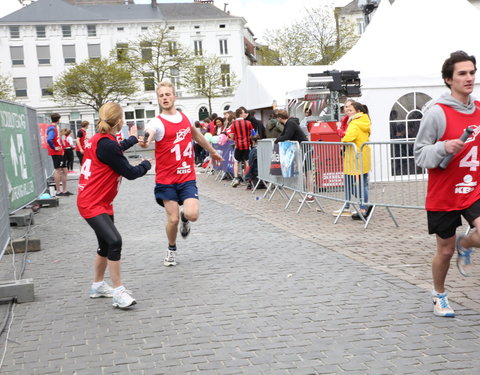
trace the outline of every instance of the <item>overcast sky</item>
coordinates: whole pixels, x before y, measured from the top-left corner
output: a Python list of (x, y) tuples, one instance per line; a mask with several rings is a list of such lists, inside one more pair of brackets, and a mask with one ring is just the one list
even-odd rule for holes
[[(291, 23), (305, 8), (317, 6), (323, 4), (333, 3), (338, 6), (344, 6), (352, 0), (215, 0), (215, 5), (223, 11), (225, 3), (228, 3), (227, 8), (232, 15), (245, 17), (247, 25), (259, 40), (261, 43), (262, 35), (266, 29), (274, 29)], [(21, 7), (18, 0), (0, 0), (1, 4), (0, 9), (0, 18), (17, 10)], [(175, 2), (190, 3), (194, 0), (157, 0), (157, 3), (171, 3)], [(138, 4), (148, 4), (151, 0), (134, 0)]]

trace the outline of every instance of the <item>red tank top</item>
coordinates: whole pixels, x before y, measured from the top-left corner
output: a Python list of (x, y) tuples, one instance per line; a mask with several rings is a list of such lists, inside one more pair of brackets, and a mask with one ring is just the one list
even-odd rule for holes
[(251, 130), (253, 130), (253, 127), (250, 121), (243, 119), (239, 120), (234, 120), (231, 126), (231, 131), (234, 135), (235, 144), (237, 149), (242, 150), (246, 150), (250, 149), (250, 138)]
[[(82, 132), (82, 137), (79, 138), (79, 142), (82, 149), (86, 148), (85, 147), (86, 135), (86, 131), (84, 129), (80, 129), (81, 134)], [(77, 144), (76, 149), (76, 151), (80, 151), (80, 149)]]
[(178, 123), (173, 123), (162, 117), (158, 116), (164, 126), (164, 135), (162, 140), (155, 142), (156, 174), (156, 183), (161, 184), (177, 184), (196, 179), (194, 165), (193, 148), (192, 141), (191, 124), (189, 120), (184, 114), (180, 112), (183, 120)]
[(64, 151), (63, 144), (59, 136), (58, 128), (56, 125), (52, 124), (47, 128), (47, 140), (48, 138), (48, 134), (49, 130), (53, 127), (55, 134), (53, 141), (55, 149), (56, 148), (61, 146), (61, 150), (53, 150), (49, 144), (47, 148), (48, 150), (48, 155), (63, 155)]
[(479, 148), (480, 144), (480, 111), (479, 107), (480, 103), (475, 101), (476, 109), (472, 114), (467, 114), (461, 113), (446, 105), (438, 104), (444, 111), (446, 118), (446, 130), (440, 141), (459, 138), (467, 127), (474, 129), (474, 133), (468, 138), (462, 150), (454, 156), (446, 169), (435, 168), (427, 170), (429, 174), (428, 183), (428, 191), (426, 199), (426, 211), (447, 211), (462, 210), (468, 208), (475, 202), (480, 199), (480, 190), (477, 186), (480, 178)]
[(97, 133), (89, 140), (85, 142), (83, 162), (80, 173), (80, 178), (78, 187), (77, 204), (81, 216), (87, 219), (105, 213), (109, 215), (113, 215), (113, 201), (117, 194), (122, 178), (123, 177), (98, 159), (96, 154), (98, 143), (101, 139), (106, 138), (116, 141), (115, 136), (108, 134), (103, 134)]

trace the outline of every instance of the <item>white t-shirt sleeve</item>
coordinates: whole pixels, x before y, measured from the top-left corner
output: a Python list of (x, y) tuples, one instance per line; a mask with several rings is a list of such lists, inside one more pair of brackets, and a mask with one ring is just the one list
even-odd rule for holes
[(154, 140), (156, 141), (160, 141), (163, 139), (165, 132), (164, 124), (162, 122), (158, 117), (155, 117), (148, 122), (146, 126), (146, 129), (152, 129), (154, 132)]

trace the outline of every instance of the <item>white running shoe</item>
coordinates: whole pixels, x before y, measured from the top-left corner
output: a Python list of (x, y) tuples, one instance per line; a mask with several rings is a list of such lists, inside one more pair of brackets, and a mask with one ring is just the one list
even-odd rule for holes
[(447, 293), (440, 293), (442, 294), (437, 294), (432, 296), (433, 302), (433, 311), (434, 315), (442, 317), (455, 317), (455, 313), (454, 311), (449, 304)]
[(465, 277), (470, 276), (473, 268), (473, 264), (471, 259), (471, 255), (475, 251), (471, 248), (468, 249), (461, 246), (460, 241), (466, 236), (462, 235), (458, 235), (456, 239), (456, 249), (458, 254), (456, 262), (459, 272)]
[(90, 291), (90, 298), (98, 298), (102, 297), (109, 298), (113, 297), (113, 288), (109, 286), (105, 281), (100, 287), (94, 288), (92, 284)]
[(136, 300), (130, 296), (130, 293), (132, 293), (124, 288), (118, 292), (113, 293), (112, 305), (121, 309), (125, 309), (131, 306), (136, 304)]
[(164, 259), (164, 265), (167, 266), (176, 266), (177, 263), (176, 262), (175, 255), (176, 251), (167, 250), (167, 254), (165, 258)]

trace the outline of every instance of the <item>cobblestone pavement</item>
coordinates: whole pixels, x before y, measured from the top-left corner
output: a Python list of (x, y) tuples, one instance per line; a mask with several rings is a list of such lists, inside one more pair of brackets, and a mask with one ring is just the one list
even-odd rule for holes
[[(401, 227), (396, 228), (385, 210), (377, 210), (369, 228), (365, 230), (360, 222), (344, 217), (334, 226), (334, 216), (306, 207), (297, 215), (295, 206), (284, 211), (285, 201), (278, 194), (270, 201), (262, 199), (263, 191), (252, 193), (241, 186), (233, 190), (227, 181), (217, 182), (201, 172), (198, 177), (201, 200), (201, 217), (186, 240), (178, 239), (178, 266), (167, 268), (162, 265), (166, 247), (164, 211), (153, 200), (153, 174), (136, 181), (124, 181), (115, 203), (115, 219), (124, 243), (122, 263), (124, 283), (139, 303), (129, 311), (112, 308), (110, 299), (88, 299), (96, 244), (93, 233), (76, 211), (75, 197), (62, 197), (59, 207), (40, 209), (30, 236), (41, 239), (42, 251), (29, 254), (23, 278), (34, 278), (35, 302), (14, 305), (13, 318), (0, 337), (2, 374), (162, 374), (171, 375), (286, 374), (480, 374), (480, 341), (478, 268), (473, 277), (463, 279), (452, 266), (448, 287), (457, 318), (439, 318), (432, 315), (430, 297), (430, 262), (435, 240), (426, 234), (425, 213), (413, 210), (393, 210)], [(22, 254), (4, 255), (0, 263), (3, 280), (13, 279), (12, 265), (21, 268)], [(338, 208), (322, 200), (326, 212)], [(25, 228), (14, 229), (15, 237), (23, 236)]]

